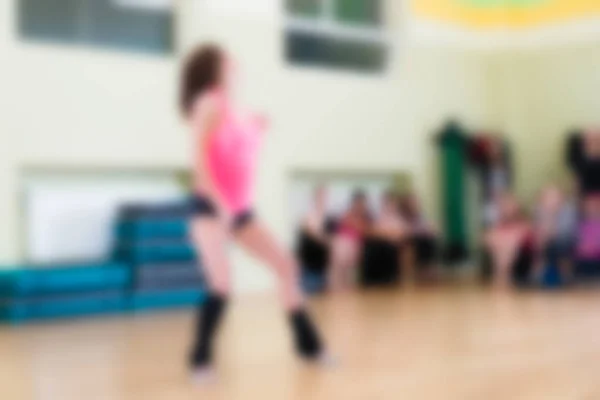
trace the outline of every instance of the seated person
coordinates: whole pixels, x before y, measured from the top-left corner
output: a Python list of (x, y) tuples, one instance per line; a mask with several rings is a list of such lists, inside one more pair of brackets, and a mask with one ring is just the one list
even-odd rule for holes
[(365, 235), (369, 229), (371, 219), (369, 214), (366, 194), (361, 191), (357, 191), (353, 194), (350, 206), (341, 216), (338, 221), (336, 229), (331, 242), (330, 253), (329, 279), (328, 280), (329, 288), (336, 291), (345, 289), (349, 287), (352, 277), (351, 275), (354, 271), (360, 259), (363, 246), (363, 240)]
[(576, 273), (580, 276), (587, 277), (596, 276), (600, 275), (600, 196), (596, 195), (589, 195), (583, 202), (583, 219), (579, 227), (577, 237), (577, 247), (576, 251), (577, 257)]
[(406, 194), (401, 197), (399, 204), (400, 216), (404, 222), (406, 230), (406, 237), (404, 249), (407, 251), (407, 256), (412, 264), (417, 267), (417, 273), (418, 277), (430, 278), (434, 277), (435, 269), (435, 262), (437, 261), (438, 245), (438, 233), (434, 226), (425, 217), (420, 205), (418, 198), (413, 194)]
[(403, 221), (398, 214), (398, 205), (397, 196), (392, 192), (387, 192), (382, 199), (379, 213), (365, 239), (360, 274), (360, 278), (363, 285), (388, 284), (396, 282), (400, 275), (401, 260), (400, 259), (400, 245), (406, 234), (406, 228)]
[(325, 188), (320, 186), (314, 192), (313, 206), (303, 220), (300, 229), (297, 247), (297, 255), (303, 270), (303, 285), (306, 291), (311, 293), (323, 290), (325, 286), (326, 269), (329, 262), (330, 231), (328, 229), (329, 222), (326, 216), (326, 210), (327, 194)]
[(490, 258), (492, 269), (493, 283), (499, 287), (505, 287), (513, 283), (521, 285), (528, 283), (532, 272), (534, 251), (533, 234), (531, 225), (525, 216), (519, 203), (512, 194), (506, 193), (498, 197), (499, 220), (497, 225), (490, 229), (485, 235), (484, 243)]
[(542, 190), (537, 201), (537, 208), (535, 214), (535, 242), (538, 255), (536, 262), (536, 274), (539, 280), (547, 268), (552, 267), (558, 268), (562, 282), (566, 282), (572, 279), (573, 260), (577, 222), (577, 211), (575, 206), (568, 200), (563, 192), (556, 186), (551, 185)]

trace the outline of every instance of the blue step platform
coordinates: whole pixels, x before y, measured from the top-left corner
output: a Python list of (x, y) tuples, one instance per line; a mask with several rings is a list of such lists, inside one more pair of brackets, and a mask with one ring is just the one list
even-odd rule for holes
[(140, 220), (149, 218), (154, 219), (158, 218), (163, 219), (168, 219), (177, 218), (184, 219), (188, 217), (192, 214), (192, 203), (191, 198), (160, 204), (145, 204), (135, 203), (123, 205), (118, 212), (118, 219), (122, 221), (135, 220)]
[(130, 308), (136, 312), (160, 309), (183, 308), (196, 306), (205, 299), (206, 295), (202, 289), (195, 288), (170, 290), (158, 290), (138, 291), (133, 293), (130, 300)]
[(160, 240), (158, 241), (145, 241), (138, 243), (121, 243), (116, 250), (116, 258), (135, 265), (147, 263), (174, 262), (196, 262), (196, 253), (193, 247), (187, 241), (183, 242), (179, 241), (166, 241)]
[(187, 219), (182, 219), (174, 218), (170, 219), (160, 218), (145, 218), (138, 220), (124, 220), (119, 222), (116, 226), (116, 230), (115, 234), (119, 241), (137, 241), (155, 239), (160, 239), (183, 240), (187, 238), (188, 232), (188, 223)]
[(141, 265), (135, 267), (134, 288), (137, 290), (156, 289), (179, 288), (187, 288), (203, 284), (202, 276), (196, 263), (161, 263), (163, 264)]

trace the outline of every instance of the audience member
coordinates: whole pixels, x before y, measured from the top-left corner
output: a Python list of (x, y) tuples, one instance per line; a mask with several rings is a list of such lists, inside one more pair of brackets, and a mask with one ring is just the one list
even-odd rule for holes
[(398, 212), (398, 197), (392, 192), (388, 192), (381, 198), (380, 209), (371, 229), (365, 239), (361, 265), (360, 266), (360, 277), (361, 283), (365, 286), (394, 284), (400, 278), (401, 270), (400, 245), (407, 232), (406, 227)]
[(400, 199), (400, 215), (404, 221), (407, 232), (407, 236), (404, 249), (410, 255), (406, 258), (416, 266), (418, 277), (429, 278), (434, 278), (435, 270), (435, 263), (437, 260), (437, 239), (438, 233), (432, 223), (428, 221), (423, 212), (418, 198), (413, 194), (405, 194)]
[(585, 198), (586, 196), (600, 193), (600, 129), (588, 129), (580, 134), (574, 134), (569, 142), (567, 151), (568, 157), (568, 163), (575, 175), (578, 184), (580, 195)]
[(398, 197), (394, 192), (390, 191), (385, 193), (381, 200), (380, 210), (372, 226), (370, 233), (371, 236), (388, 241), (388, 242), (397, 244), (406, 236), (408, 227), (398, 211), (399, 209), (399, 202)]
[(577, 241), (577, 274), (583, 277), (590, 277), (599, 275), (600, 269), (600, 195), (587, 196), (583, 201), (583, 218), (578, 230)]
[(528, 283), (532, 271), (534, 255), (534, 248), (532, 228), (516, 198), (512, 194), (506, 193), (498, 197), (499, 223), (485, 234), (485, 245), (491, 259), (494, 285), (501, 287), (514, 283), (521, 285)]
[(305, 290), (309, 292), (317, 292), (323, 290), (325, 281), (326, 269), (329, 263), (330, 230), (327, 215), (327, 193), (325, 187), (319, 186), (314, 193), (312, 207), (301, 223), (297, 247), (297, 252), (299, 260), (303, 270), (303, 285)]
[(538, 258), (536, 264), (536, 274), (539, 279), (547, 268), (558, 268), (563, 282), (569, 281), (572, 277), (573, 260), (577, 226), (577, 211), (576, 207), (557, 186), (549, 185), (540, 192), (535, 212), (535, 240), (538, 251)]
[(352, 276), (351, 275), (355, 270), (360, 258), (363, 245), (363, 240), (365, 235), (369, 230), (371, 219), (369, 213), (366, 194), (361, 191), (356, 191), (353, 195), (350, 206), (339, 219), (337, 228), (331, 242), (330, 264), (329, 275), (329, 287), (333, 290), (339, 290), (346, 289), (350, 284)]

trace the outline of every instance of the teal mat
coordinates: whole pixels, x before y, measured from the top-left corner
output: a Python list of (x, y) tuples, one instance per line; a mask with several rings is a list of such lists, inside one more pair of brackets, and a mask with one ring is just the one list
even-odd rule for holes
[(131, 284), (131, 269), (126, 264), (116, 263), (107, 263), (105, 264), (87, 264), (40, 266), (36, 268), (28, 268), (24, 267), (12, 270), (0, 271), (0, 298), (57, 293), (80, 292), (116, 288), (125, 288)]
[(123, 312), (128, 309), (128, 300), (124, 293), (119, 291), (110, 294), (63, 297), (56, 299), (48, 299), (37, 301), (25, 301), (7, 302), (0, 304), (0, 321), (15, 323), (21, 323), (34, 320), (44, 320), (62, 318), (69, 318)]

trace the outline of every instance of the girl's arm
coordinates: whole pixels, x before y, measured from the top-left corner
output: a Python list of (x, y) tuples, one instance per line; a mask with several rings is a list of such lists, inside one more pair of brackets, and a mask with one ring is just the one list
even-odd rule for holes
[(226, 219), (230, 218), (230, 213), (225, 206), (225, 202), (221, 195), (217, 189), (212, 177), (208, 172), (209, 168), (207, 154), (210, 141), (221, 118), (216, 99), (211, 95), (204, 95), (195, 104), (192, 117), (192, 124), (194, 132), (194, 148), (196, 152), (195, 163), (194, 167), (199, 180), (203, 184), (205, 192), (215, 204), (218, 210), (220, 216)]

